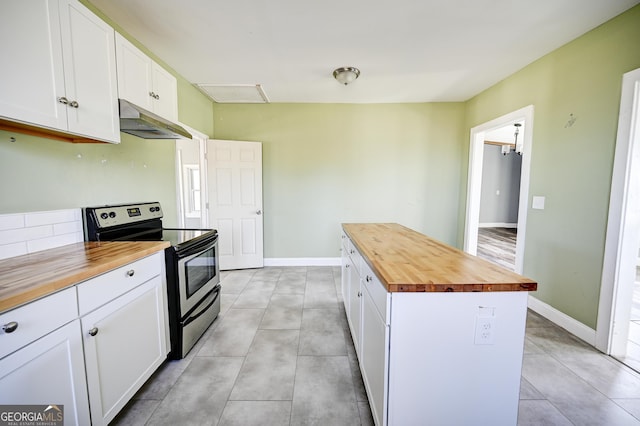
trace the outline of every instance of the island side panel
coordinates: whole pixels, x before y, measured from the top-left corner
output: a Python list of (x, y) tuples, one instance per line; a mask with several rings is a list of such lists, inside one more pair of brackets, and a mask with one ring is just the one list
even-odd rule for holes
[[(527, 306), (528, 292), (480, 292), (476, 293), (391, 293), (388, 422), (390, 426), (435, 424), (440, 425), (469, 425), (473, 424), (516, 425), (517, 419)], [(482, 325), (491, 324), (490, 335), (481, 336)], [(476, 344), (476, 339), (483, 340), (486, 344)]]

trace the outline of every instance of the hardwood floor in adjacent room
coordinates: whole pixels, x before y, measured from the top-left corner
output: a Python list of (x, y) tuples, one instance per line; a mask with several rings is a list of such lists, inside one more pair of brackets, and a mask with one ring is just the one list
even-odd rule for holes
[(517, 228), (504, 228), (493, 227), (489, 228), (478, 228), (478, 239), (477, 256), (490, 261), (510, 270), (515, 270), (515, 260)]

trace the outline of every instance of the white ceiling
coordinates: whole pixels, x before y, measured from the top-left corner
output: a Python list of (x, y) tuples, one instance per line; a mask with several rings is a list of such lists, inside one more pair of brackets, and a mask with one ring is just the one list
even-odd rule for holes
[[(260, 84), (271, 102), (313, 102), (368, 103), (465, 101), (537, 59), (637, 4), (640, 0), (353, 0), (88, 0), (189, 81), (195, 84)], [(339, 84), (332, 78), (332, 70), (342, 66), (356, 66), (362, 71), (360, 78), (347, 87)]]

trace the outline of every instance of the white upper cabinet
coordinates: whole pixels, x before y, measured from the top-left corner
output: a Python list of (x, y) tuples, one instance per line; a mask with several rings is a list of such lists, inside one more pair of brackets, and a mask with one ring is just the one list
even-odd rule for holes
[(5, 61), (0, 82), (0, 118), (61, 131), (67, 133), (104, 141), (116, 143), (120, 141), (114, 37), (114, 30), (76, 0), (5, 0), (0, 3), (0, 47)]
[(155, 62), (121, 35), (116, 33), (117, 74), (119, 97), (125, 99), (162, 117), (173, 122), (178, 122), (177, 93), (177, 82), (176, 78)]
[(62, 28), (63, 54), (64, 62), (66, 97), (69, 101), (68, 120), (69, 132), (92, 136), (98, 139), (115, 142), (120, 142), (119, 114), (115, 54), (114, 30), (99, 18), (75, 0), (61, 0), (60, 5), (60, 21)]
[(4, 64), (0, 81), (0, 115), (24, 122), (37, 123), (50, 128), (65, 130), (67, 126), (66, 117), (67, 107), (57, 102), (57, 97), (64, 95), (64, 85), (62, 51), (58, 7), (57, 3), (44, 0), (27, 2), (19, 0), (7, 0), (0, 3), (0, 50), (3, 54)]

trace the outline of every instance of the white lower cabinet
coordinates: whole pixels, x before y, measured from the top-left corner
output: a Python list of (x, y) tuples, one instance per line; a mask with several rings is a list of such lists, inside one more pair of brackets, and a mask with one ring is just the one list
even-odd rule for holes
[[(64, 424), (83, 426), (90, 424), (89, 412), (80, 329), (80, 321), (76, 319), (0, 360), (0, 404), (57, 405), (64, 405)], [(19, 326), (15, 333), (21, 332)]]
[(386, 416), (387, 360), (388, 356), (388, 337), (387, 326), (378, 312), (369, 291), (365, 288), (362, 298), (362, 321), (361, 364), (363, 380), (366, 388), (373, 417), (376, 425), (382, 425)]
[(92, 424), (95, 426), (109, 423), (166, 358), (168, 351), (166, 336), (166, 309), (164, 280), (159, 275), (93, 311), (81, 317)]
[(0, 314), (0, 404), (41, 405), (64, 405), (65, 425), (105, 425), (109, 423), (166, 358), (169, 351), (168, 320), (163, 252), (159, 252), (30, 303)]
[(348, 309), (347, 316), (350, 328), (355, 349), (358, 356), (361, 354), (361, 322), (362, 300), (361, 280), (352, 261), (349, 271), (349, 286)]
[(81, 318), (85, 352), (86, 366), (93, 425), (106, 424), (113, 419), (135, 393), (165, 359), (167, 354), (165, 341), (163, 287), (159, 276)]

